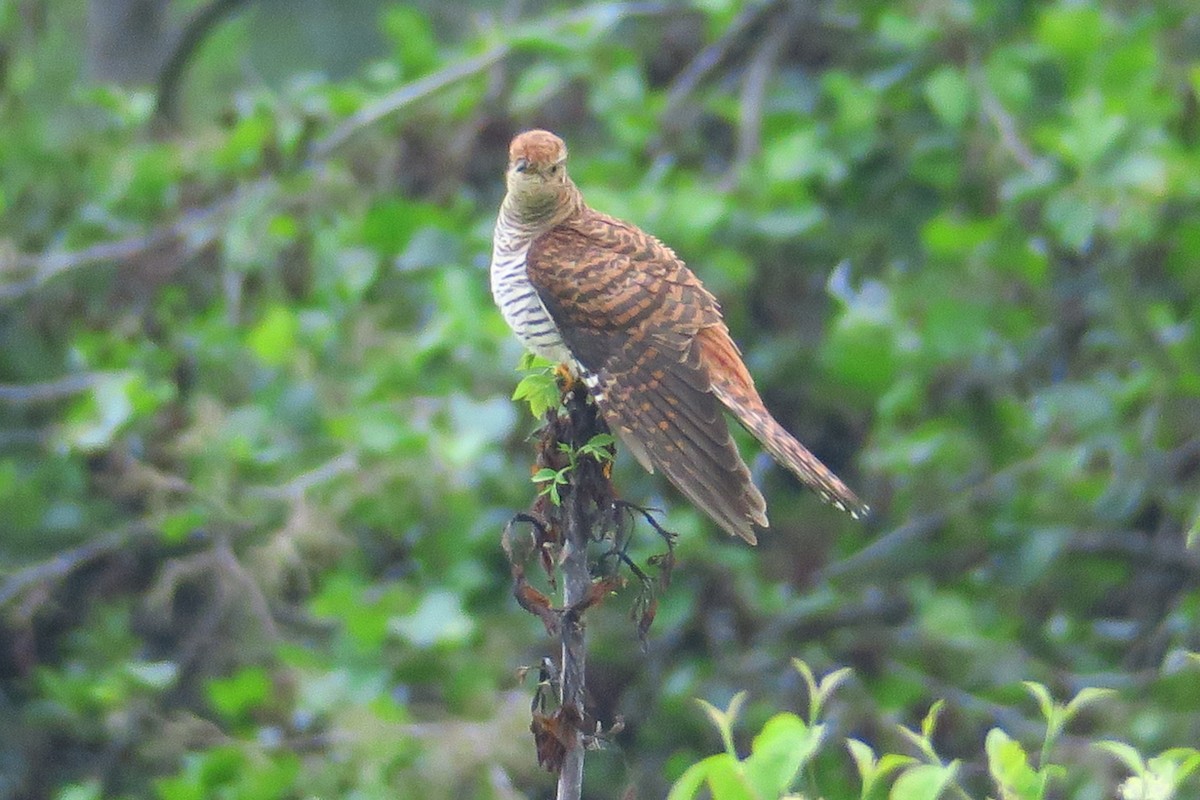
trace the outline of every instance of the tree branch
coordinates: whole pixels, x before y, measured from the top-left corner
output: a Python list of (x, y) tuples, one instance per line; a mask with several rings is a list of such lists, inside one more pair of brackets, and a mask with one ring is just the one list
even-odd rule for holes
[(51, 558), (24, 568), (9, 575), (0, 587), (0, 608), (4, 607), (34, 587), (62, 580), (73, 572), (99, 559), (126, 548), (136, 539), (155, 537), (155, 533), (141, 526), (132, 526), (98, 536), (74, 548), (60, 552)]
[[(135, 258), (171, 241), (182, 240), (192, 253), (215, 240), (218, 228), (206, 224), (242, 199), (247, 189), (273, 185), (276, 178), (268, 176), (247, 187), (240, 188), (205, 207), (184, 212), (176, 219), (133, 237), (98, 244), (76, 251), (7, 255), (0, 251), (0, 275), (9, 272), (29, 272), (30, 277), (0, 286), (0, 303), (16, 300), (34, 291), (55, 276), (74, 269)], [(306, 169), (315, 169), (356, 133), (456, 82), (480, 73), (501, 60), (511, 52), (511, 45), (504, 43), (495, 46), (484, 53), (449, 65), (441, 70), (404, 85), (344, 121), (314, 145)], [(671, 4), (651, 2), (620, 2), (589, 7), (581, 10), (556, 14), (521, 24), (522, 31), (538, 30), (550, 33), (588, 21), (609, 25), (631, 17), (659, 15), (685, 9)], [(217, 0), (224, 13), (245, 0)]]
[(481, 54), (467, 59), (407, 84), (364, 107), (338, 125), (334, 130), (316, 142), (311, 151), (312, 159), (319, 161), (325, 160), (355, 134), (404, 108), (462, 80), (485, 71), (508, 55), (511, 48), (506, 44), (499, 44)]
[[(560, 627), (562, 650), (561, 691), (561, 707), (579, 709), (581, 719), (585, 695), (586, 642), (583, 614), (574, 610), (584, 602), (591, 586), (591, 577), (587, 561), (587, 549), (591, 534), (585, 504), (587, 500), (581, 486), (573, 486), (565, 504), (566, 516), (564, 555), (561, 567), (563, 575), (563, 605), (565, 610)], [(558, 783), (557, 800), (579, 800), (581, 795), (584, 755), (581, 730), (569, 730), (569, 740)]]
[(214, 0), (197, 10), (188, 20), (179, 35), (160, 73), (157, 84), (155, 113), (157, 117), (172, 122), (176, 121), (178, 116), (178, 97), (184, 74), (191, 58), (204, 40), (222, 19), (234, 12), (249, 0)]
[(45, 402), (51, 402), (82, 393), (92, 387), (101, 376), (96, 373), (79, 373), (48, 381), (29, 384), (0, 384), (0, 404), (20, 407)]
[[(593, 600), (593, 584), (588, 558), (588, 544), (603, 537), (605, 530), (595, 530), (599, 510), (611, 504), (611, 485), (596, 460), (581, 458), (570, 474), (569, 487), (560, 510), (564, 516), (561, 569), (563, 577), (563, 613), (559, 631), (562, 648), (562, 664), (560, 674), (560, 705), (567, 719), (584, 720), (586, 651), (584, 613)], [(583, 385), (578, 385), (566, 395), (567, 418), (562, 437), (573, 450), (577, 450), (596, 435), (607, 431), (594, 404), (590, 403)], [(580, 800), (584, 760), (582, 731), (576, 726), (567, 731), (566, 751), (558, 781), (557, 800)]]
[(679, 117), (679, 111), (690, 96), (699, 86), (706, 76), (726, 60), (736, 43), (740, 41), (744, 33), (765, 16), (775, 12), (780, 3), (772, 1), (759, 4), (749, 4), (741, 10), (718, 39), (701, 50), (675, 79), (668, 92), (664, 110), (660, 118), (664, 126), (672, 126)]
[(34, 291), (55, 277), (66, 272), (94, 265), (131, 260), (173, 242), (181, 243), (188, 254), (197, 252), (216, 240), (221, 230), (215, 222), (249, 196), (266, 191), (275, 185), (275, 178), (268, 177), (243, 186), (205, 207), (186, 211), (170, 222), (141, 234), (123, 239), (100, 243), (75, 251), (50, 251), (35, 255), (19, 254), (6, 264), (0, 259), (0, 274), (11, 271), (29, 273), (29, 277), (0, 287), (0, 303), (16, 300)]

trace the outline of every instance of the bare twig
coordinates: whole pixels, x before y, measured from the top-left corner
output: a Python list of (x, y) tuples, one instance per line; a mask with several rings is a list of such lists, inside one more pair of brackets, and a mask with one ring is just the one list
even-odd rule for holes
[(249, 494), (266, 499), (297, 500), (301, 498), (311, 489), (357, 469), (359, 465), (357, 455), (351, 451), (338, 455), (313, 469), (305, 472), (280, 485), (252, 487), (248, 490)]
[[(597, 462), (586, 458), (569, 475), (570, 484), (561, 509), (563, 534), (561, 570), (563, 575), (563, 614), (560, 624), (562, 659), (560, 674), (560, 705), (566, 719), (583, 722), (584, 716), (586, 649), (584, 614), (594, 589), (587, 555), (589, 542), (602, 538), (606, 531), (592, 529), (600, 526), (600, 510), (611, 506), (611, 484)], [(576, 449), (607, 430), (581, 384), (565, 397), (567, 415), (562, 437), (572, 449)], [(566, 732), (569, 737), (559, 777), (557, 800), (579, 800), (581, 796), (584, 753), (581, 725), (574, 725)]]
[(73, 572), (103, 557), (124, 549), (136, 538), (151, 535), (151, 531), (139, 526), (133, 526), (98, 536), (75, 548), (63, 551), (48, 560), (29, 566), (10, 575), (0, 586), (0, 609), (34, 587), (62, 580)]
[(0, 384), (0, 404), (12, 406), (23, 406), (55, 401), (81, 393), (92, 387), (101, 376), (96, 373), (83, 373), (39, 383), (15, 385), (11, 384)]
[(1031, 172), (1038, 170), (1040, 161), (1020, 136), (1015, 119), (1008, 112), (990, 88), (983, 72), (975, 68), (973, 81), (981, 100), (981, 108), (984, 115), (996, 128), (1003, 147), (1024, 170)]
[(666, 126), (677, 119), (679, 110), (708, 74), (722, 63), (745, 32), (763, 16), (774, 9), (779, 4), (773, 1), (749, 5), (742, 9), (718, 39), (701, 50), (675, 79), (668, 93), (661, 119)]
[(178, 98), (183, 76), (191, 58), (204, 40), (222, 19), (234, 12), (249, 0), (212, 0), (194, 13), (184, 25), (160, 73), (156, 89), (156, 116), (174, 122), (178, 113)]
[[(591, 586), (591, 578), (587, 561), (587, 549), (591, 536), (584, 492), (574, 487), (566, 499), (566, 524), (563, 562), (563, 604), (565, 609), (572, 609), (585, 599)], [(586, 644), (582, 613), (568, 613), (563, 616), (560, 628), (562, 646), (561, 707), (578, 709), (582, 717), (585, 693)], [(573, 740), (567, 748), (558, 782), (557, 800), (579, 800), (581, 795), (584, 755), (580, 730), (571, 730), (570, 735)]]
[(26, 279), (0, 286), (0, 303), (14, 300), (29, 294), (60, 274), (85, 267), (133, 259), (177, 241), (187, 254), (198, 252), (216, 240), (222, 228), (216, 222), (250, 196), (268, 191), (274, 184), (274, 178), (265, 178), (244, 186), (206, 207), (186, 212), (171, 222), (142, 234), (110, 242), (104, 242), (79, 250), (17, 255), (11, 264), (0, 263), (0, 274), (7, 272), (28, 272), (33, 274)]
[(481, 54), (467, 59), (400, 87), (395, 91), (366, 106), (344, 121), (330, 133), (316, 142), (312, 149), (312, 158), (319, 161), (326, 159), (347, 141), (360, 131), (377, 123), (381, 120), (455, 83), (483, 72), (509, 54), (511, 48), (506, 44), (499, 44)]
[(774, 28), (756, 49), (745, 75), (740, 103), (738, 136), (735, 155), (720, 185), (725, 190), (732, 189), (745, 165), (759, 152), (761, 141), (761, 128), (764, 100), (768, 83), (784, 45), (793, 34), (790, 14), (785, 24), (781, 24)]

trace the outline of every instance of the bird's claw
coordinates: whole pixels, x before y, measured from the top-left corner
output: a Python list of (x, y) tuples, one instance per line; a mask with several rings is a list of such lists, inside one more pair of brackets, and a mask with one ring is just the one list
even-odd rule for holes
[(577, 387), (578, 379), (566, 363), (559, 363), (555, 368), (554, 372), (563, 393), (564, 395), (571, 392)]

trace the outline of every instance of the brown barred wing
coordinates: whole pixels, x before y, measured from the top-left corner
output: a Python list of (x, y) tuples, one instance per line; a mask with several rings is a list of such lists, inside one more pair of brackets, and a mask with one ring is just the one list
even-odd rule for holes
[(583, 373), (583, 377), (610, 426), (648, 470), (660, 469), (687, 498), (730, 533), (754, 543), (753, 525), (767, 526), (765, 504), (733, 442), (719, 401), (711, 391), (711, 380), (693, 342), (699, 329), (721, 322), (716, 301), (668, 248), (634, 227), (586, 210), (580, 217), (559, 226), (535, 240), (526, 258), (529, 277)]

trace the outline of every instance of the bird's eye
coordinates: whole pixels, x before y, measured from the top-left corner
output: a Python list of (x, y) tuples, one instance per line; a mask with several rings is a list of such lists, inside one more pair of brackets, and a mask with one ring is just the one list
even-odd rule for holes
[(515, 163), (515, 170), (522, 173), (525, 172), (528, 166), (528, 161), (524, 158), (519, 158)]
[(552, 165), (549, 170), (550, 174), (556, 174), (558, 170), (558, 165)]

